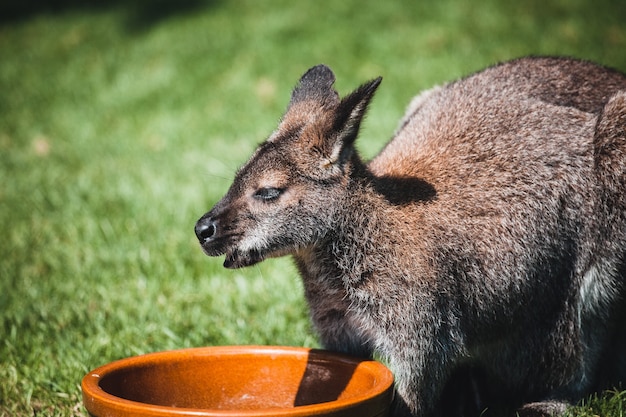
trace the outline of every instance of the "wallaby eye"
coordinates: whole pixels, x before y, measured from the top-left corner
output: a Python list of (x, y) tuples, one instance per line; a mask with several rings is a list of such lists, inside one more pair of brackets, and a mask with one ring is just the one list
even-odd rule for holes
[(253, 196), (256, 199), (266, 201), (272, 201), (278, 198), (284, 190), (278, 188), (272, 187), (262, 187), (255, 192)]

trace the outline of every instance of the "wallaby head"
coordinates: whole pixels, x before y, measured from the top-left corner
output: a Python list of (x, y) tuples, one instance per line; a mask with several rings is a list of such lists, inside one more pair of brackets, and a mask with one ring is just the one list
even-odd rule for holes
[(196, 223), (195, 232), (205, 252), (211, 256), (227, 255), (223, 266), (234, 268), (249, 266), (268, 258), (294, 253), (309, 246), (333, 228), (333, 211), (343, 198), (352, 172), (362, 167), (354, 148), (354, 142), (369, 102), (381, 81), (380, 77), (363, 85), (341, 100), (333, 87), (335, 76), (327, 66), (319, 65), (306, 72), (293, 91), (288, 108), (278, 127), (238, 172), (232, 185), (225, 196)]

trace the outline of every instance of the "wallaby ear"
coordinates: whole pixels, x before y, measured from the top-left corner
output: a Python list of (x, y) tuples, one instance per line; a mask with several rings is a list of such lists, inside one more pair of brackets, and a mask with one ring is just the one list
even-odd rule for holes
[(353, 92), (341, 100), (336, 110), (333, 129), (336, 134), (333, 139), (332, 150), (328, 163), (342, 162), (344, 158), (341, 156), (348, 154), (353, 145), (358, 134), (361, 122), (365, 115), (368, 106), (375, 92), (382, 81), (382, 76), (377, 78), (360, 86)]
[(293, 90), (289, 106), (302, 101), (314, 100), (323, 104), (330, 103), (335, 103), (339, 101), (338, 93), (334, 90), (333, 85), (335, 81), (335, 76), (331, 69), (324, 65), (318, 65), (309, 69), (301, 78), (298, 84)]

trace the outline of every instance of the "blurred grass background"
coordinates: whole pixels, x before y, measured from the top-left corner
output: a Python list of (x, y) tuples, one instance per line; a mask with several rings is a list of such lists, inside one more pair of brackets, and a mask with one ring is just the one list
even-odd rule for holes
[[(449, 0), (410, 2), (367, 0), (317, 1), (253, 0), (62, 1), (9, 0), (0, 4), (0, 320), (0, 416), (53, 415), (84, 415), (80, 398), (79, 380), (91, 369), (115, 359), (158, 350), (221, 344), (275, 344), (316, 346), (297, 274), (288, 259), (271, 260), (247, 270), (228, 271), (221, 268), (222, 259), (204, 257), (193, 235), (193, 223), (226, 191), (235, 170), (276, 125), (297, 79), (310, 66), (323, 62), (335, 69), (341, 94), (380, 74), (385, 78), (365, 122), (359, 145), (366, 157), (373, 156), (391, 135), (410, 98), (420, 90), (469, 73), (496, 62), (528, 54), (572, 55), (626, 71), (626, 3), (621, 0), (529, 0), (524, 2)], [(591, 401), (573, 411), (577, 416), (623, 415), (626, 401), (622, 392), (603, 400)]]

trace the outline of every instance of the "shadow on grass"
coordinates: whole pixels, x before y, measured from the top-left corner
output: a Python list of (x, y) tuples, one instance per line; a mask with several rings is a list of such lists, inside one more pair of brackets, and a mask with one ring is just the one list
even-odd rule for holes
[(215, 6), (220, 0), (90, 0), (86, 1), (74, 0), (52, 0), (48, 1), (38, 0), (5, 0), (0, 3), (0, 26), (24, 20), (41, 15), (49, 15), (60, 14), (73, 11), (96, 12), (107, 11), (113, 9), (123, 9), (128, 14), (125, 23), (127, 29), (133, 31), (142, 31), (171, 17), (199, 12), (209, 7)]

